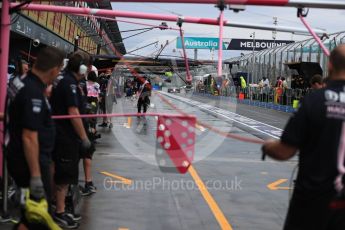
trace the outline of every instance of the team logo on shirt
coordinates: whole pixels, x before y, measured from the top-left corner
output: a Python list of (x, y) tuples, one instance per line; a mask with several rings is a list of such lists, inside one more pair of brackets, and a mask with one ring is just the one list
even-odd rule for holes
[(42, 104), (42, 100), (40, 99), (32, 99), (32, 102), (33, 108), (32, 108), (34, 113), (39, 113), (41, 112)]
[(325, 93), (326, 102), (327, 110), (327, 117), (330, 118), (340, 119), (345, 120), (345, 92), (338, 92), (330, 90), (326, 90)]
[(325, 93), (325, 97), (327, 101), (331, 101), (336, 102), (345, 103), (345, 92), (338, 92), (340, 93), (330, 90), (326, 90)]
[(77, 86), (75, 84), (71, 84), (70, 87), (72, 91), (73, 94), (76, 94), (77, 92)]

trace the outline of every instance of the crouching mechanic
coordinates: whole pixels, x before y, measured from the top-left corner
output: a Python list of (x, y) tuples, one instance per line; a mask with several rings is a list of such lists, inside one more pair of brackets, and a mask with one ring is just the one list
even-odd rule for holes
[[(36, 61), (31, 71), (28, 72), (27, 77), (21, 80), (19, 76), (15, 78), (10, 82), (7, 96), (5, 138), (4, 143), (8, 166), (9, 173), (19, 187), (24, 188), (29, 188), (31, 199), (38, 201), (45, 197), (47, 198), (48, 204), (50, 206), (51, 191), (50, 187), (51, 183), (50, 178), (51, 153), (54, 146), (55, 130), (51, 116), (51, 108), (45, 94), (46, 86), (52, 83), (58, 75), (62, 67), (64, 55), (63, 52), (55, 48), (48, 47), (43, 49), (38, 53)], [(35, 224), (28, 220), (24, 214), (27, 210), (23, 210), (23, 215), (22, 220), (17, 229), (50, 229), (42, 224)]]
[[(80, 151), (87, 151), (91, 145), (81, 118), (73, 118), (67, 119), (56, 120), (56, 128), (57, 132), (55, 148), (53, 152), (53, 158), (55, 165), (55, 172), (54, 179), (56, 186), (56, 210), (54, 217), (58, 224), (64, 228), (77, 228), (79, 225), (77, 221), (81, 218), (73, 213), (65, 213), (65, 199), (69, 185), (78, 185)], [(77, 51), (70, 56), (67, 66), (63, 74), (59, 76), (53, 87), (51, 98), (52, 111), (54, 115), (80, 115), (84, 109), (82, 89), (79, 86), (79, 82), (84, 78), (87, 73), (89, 59), (88, 55)]]
[(304, 99), (298, 111), (289, 121), (284, 131), (280, 141), (276, 141), (268, 142), (263, 145), (263, 153), (277, 160), (287, 160), (294, 156), (299, 149), (299, 170), (293, 194), (285, 223), (284, 230), (305, 230), (309, 229), (318, 230), (345, 230), (345, 167), (344, 163), (345, 155), (345, 90), (345, 44), (333, 50), (330, 57), (329, 70), (331, 73), (331, 79), (326, 88), (314, 91), (307, 95)]

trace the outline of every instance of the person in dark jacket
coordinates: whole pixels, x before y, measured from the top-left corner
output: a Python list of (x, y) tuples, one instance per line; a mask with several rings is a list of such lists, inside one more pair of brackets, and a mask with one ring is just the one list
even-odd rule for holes
[(140, 79), (142, 82), (138, 90), (138, 100), (137, 105), (138, 113), (141, 113), (142, 110), (144, 114), (147, 112), (147, 109), (150, 104), (150, 99), (152, 87), (150, 82), (149, 81), (145, 76), (144, 78)]
[(284, 230), (302, 230), (306, 229), (321, 230), (341, 230), (345, 229), (345, 145), (345, 74), (345, 45), (341, 45), (332, 51), (329, 64), (330, 76), (331, 80), (325, 88), (313, 91), (305, 96), (298, 110), (291, 118), (287, 124), (280, 140), (276, 141), (268, 141), (262, 146), (263, 153), (275, 159), (283, 161), (290, 159), (299, 151), (299, 170), (288, 212), (285, 222)]

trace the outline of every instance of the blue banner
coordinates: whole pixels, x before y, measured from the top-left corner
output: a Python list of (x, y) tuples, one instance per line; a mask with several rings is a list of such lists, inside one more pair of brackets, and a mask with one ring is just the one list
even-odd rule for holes
[[(186, 37), (184, 38), (185, 48), (188, 49), (211, 49), (218, 50), (219, 48), (219, 38), (215, 38), (195, 37)], [(181, 37), (180, 36), (177, 40), (176, 48), (181, 49), (183, 48), (182, 45)], [(226, 50), (227, 48), (225, 44), (223, 42), (223, 49)]]

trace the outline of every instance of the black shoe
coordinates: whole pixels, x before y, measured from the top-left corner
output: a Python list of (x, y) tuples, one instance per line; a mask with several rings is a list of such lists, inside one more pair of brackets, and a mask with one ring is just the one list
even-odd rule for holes
[(67, 216), (68, 216), (73, 220), (76, 222), (80, 221), (82, 219), (81, 215), (75, 213), (73, 205), (72, 207), (71, 204), (66, 204), (65, 208), (65, 212)]
[(79, 227), (79, 223), (78, 223), (75, 221), (65, 213), (55, 213), (54, 215), (54, 219), (59, 226), (63, 228), (70, 229), (75, 229)]
[(81, 195), (84, 196), (88, 196), (92, 194), (96, 193), (96, 188), (93, 184), (92, 182), (89, 182), (85, 184), (85, 187), (81, 189)]
[(100, 134), (96, 132), (94, 135), (95, 136), (95, 140), (98, 139), (102, 138), (101, 137), (101, 134)]
[(100, 127), (107, 127), (109, 125), (107, 123), (103, 122), (104, 123), (97, 125)]
[(73, 213), (67, 213), (66, 211), (66, 215), (69, 216), (72, 220), (76, 222), (81, 220), (82, 219), (81, 215)]
[(95, 187), (92, 181), (91, 182), (87, 182), (85, 186), (86, 187), (87, 187), (94, 193), (98, 192), (97, 191), (96, 185)]

